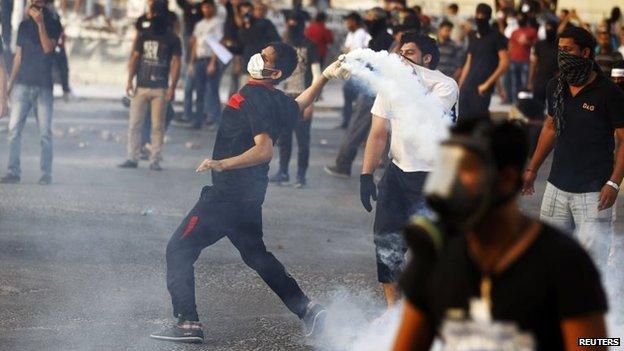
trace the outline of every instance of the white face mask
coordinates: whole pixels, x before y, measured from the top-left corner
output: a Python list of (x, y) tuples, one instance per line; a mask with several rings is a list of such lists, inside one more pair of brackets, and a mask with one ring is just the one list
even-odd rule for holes
[(264, 61), (260, 53), (256, 53), (258, 54), (253, 55), (250, 59), (247, 66), (247, 70), (251, 77), (255, 79), (264, 79), (263, 73), (264, 69)]

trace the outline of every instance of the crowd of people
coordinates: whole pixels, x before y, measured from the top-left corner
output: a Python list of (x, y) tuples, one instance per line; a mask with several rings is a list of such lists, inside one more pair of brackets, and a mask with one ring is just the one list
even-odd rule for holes
[[(520, 340), (541, 350), (572, 350), (580, 337), (605, 338), (604, 315), (609, 307), (600, 276), (608, 276), (607, 263), (613, 231), (614, 208), (624, 171), (624, 60), (624, 21), (618, 8), (595, 28), (580, 19), (576, 11), (561, 9), (557, 15), (552, 0), (497, 0), (493, 6), (480, 2), (471, 18), (461, 18), (458, 4), (449, 4), (442, 16), (428, 16), (419, 6), (409, 7), (401, 0), (388, 0), (364, 13), (352, 12), (343, 17), (347, 35), (339, 47), (343, 55), (363, 49), (393, 52), (412, 73), (413, 83), (424, 88), (452, 126), (450, 137), (442, 143), (440, 156), (432, 163), (420, 157), (413, 144), (415, 120), (396, 118), (401, 111), (387, 92), (362, 89), (357, 76), (351, 76), (343, 56), (333, 61), (328, 52), (335, 39), (322, 11), (312, 16), (298, 4), (285, 10), (270, 9), (260, 1), (178, 0), (182, 22), (164, 0), (148, 0), (146, 13), (136, 20), (136, 34), (129, 60), (126, 91), (130, 101), (127, 156), (120, 168), (137, 168), (141, 159), (148, 159), (151, 170), (160, 171), (164, 136), (171, 121), (190, 129), (217, 131), (213, 155), (200, 163), (196, 172), (212, 171), (212, 185), (202, 188), (199, 200), (173, 234), (166, 248), (167, 283), (177, 324), (150, 336), (162, 340), (203, 343), (204, 337), (195, 302), (194, 264), (203, 249), (227, 236), (248, 264), (304, 324), (307, 336), (320, 335), (327, 310), (305, 294), (277, 258), (267, 250), (262, 238), (262, 206), (269, 183), (290, 184), (289, 167), (295, 134), (299, 153), (294, 188), (306, 187), (310, 153), (310, 134), (314, 104), (329, 80), (344, 80), (340, 129), (346, 129), (335, 161), (324, 169), (331, 176), (349, 179), (358, 150), (365, 144), (360, 180), (361, 205), (370, 213), (376, 200), (373, 232), (378, 276), (389, 310), (405, 295), (404, 314), (394, 350), (428, 350), (435, 335), (462, 343), (461, 327), (480, 332), (469, 321), (512, 322)], [(42, 149), (40, 185), (52, 182), (52, 67), (64, 32), (57, 14), (42, 0), (32, 0), (19, 30), (9, 75), (0, 61), (0, 117), (11, 95), (8, 173), (0, 180), (3, 184), (20, 182), (20, 136), (29, 111), (36, 109)], [(538, 170), (554, 149), (554, 155), (538, 221), (519, 211), (518, 194), (532, 195)], [(523, 129), (513, 122), (496, 122), (490, 114), (491, 97), (497, 91), (503, 103), (514, 104), (528, 122)], [(177, 119), (172, 105), (180, 76), (184, 75), (184, 109)], [(273, 175), (268, 174), (275, 144), (279, 149), (279, 167)], [(221, 104), (220, 88), (225, 77), (230, 89), (224, 108)], [(267, 15), (271, 10), (283, 19), (283, 33)], [(408, 264), (405, 256), (409, 246), (414, 254)], [(385, 171), (378, 182), (374, 175), (380, 167)], [(574, 232), (576, 240), (560, 231)], [(527, 141), (526, 128), (534, 138)], [(387, 313), (376, 320), (383, 324)]]

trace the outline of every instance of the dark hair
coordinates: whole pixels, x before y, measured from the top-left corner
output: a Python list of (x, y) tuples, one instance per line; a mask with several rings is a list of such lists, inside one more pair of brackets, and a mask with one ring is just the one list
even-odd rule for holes
[(281, 42), (273, 42), (267, 45), (270, 46), (276, 51), (275, 69), (282, 71), (282, 76), (275, 82), (278, 83), (290, 77), (293, 72), (298, 64), (298, 56), (296, 51), (291, 45)]
[(215, 6), (215, 4), (214, 0), (202, 0), (200, 4), (200, 6), (207, 5)]
[(476, 13), (480, 13), (486, 16), (488, 19), (491, 18), (492, 12), (492, 7), (484, 3), (479, 3), (476, 8)]
[(612, 8), (611, 13), (609, 20), (611, 23), (615, 22), (619, 20), (621, 16), (621, 11), (619, 7), (616, 6)]
[(440, 23), (439, 28), (446, 27), (448, 27), (453, 28), (454, 26), (455, 25), (451, 22), (447, 20), (444, 20)]
[(596, 41), (594, 37), (590, 32), (583, 28), (574, 26), (569, 26), (561, 32), (558, 37), (559, 39), (564, 38), (568, 38), (573, 39), (574, 43), (578, 45), (581, 51), (587, 48), (590, 52), (590, 57), (594, 57), (595, 54), (594, 49), (597, 45)]
[(315, 16), (315, 20), (319, 22), (325, 22), (327, 17), (326, 13), (324, 12), (320, 12)]
[(429, 65), (429, 69), (435, 69), (439, 63), (439, 59), (440, 55), (438, 46), (436, 41), (432, 38), (428, 36), (414, 32), (407, 32), (401, 36), (400, 46), (402, 46), (407, 43), (414, 43), (418, 47), (421, 52), (423, 56), (428, 54), (432, 56), (431, 61)]
[(460, 119), (456, 125), (451, 128), (451, 133), (455, 135), (471, 135), (479, 128), (483, 128), (487, 131), (486, 136), (489, 148), (492, 154), (493, 160), (497, 169), (501, 170), (507, 167), (512, 167), (517, 170), (521, 174), (525, 166), (528, 155), (528, 140), (525, 129), (517, 122), (508, 121), (494, 122), (485, 117), (477, 118)]
[(457, 12), (459, 10), (459, 6), (455, 3), (450, 3), (452, 4), (448, 5), (448, 8), (454, 11), (455, 12)]
[(245, 2), (242, 2), (238, 4), (238, 8), (239, 10), (243, 8), (244, 7), (252, 7), (253, 9), (253, 5), (252, 3), (248, 1), (243, 1)]

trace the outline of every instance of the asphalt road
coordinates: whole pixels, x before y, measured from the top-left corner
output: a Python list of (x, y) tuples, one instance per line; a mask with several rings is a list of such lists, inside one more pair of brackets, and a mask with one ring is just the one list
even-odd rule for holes
[[(193, 170), (200, 160), (210, 155), (215, 133), (172, 127), (168, 133), (162, 172), (149, 171), (146, 161), (136, 170), (117, 169), (116, 165), (124, 160), (127, 111), (117, 102), (83, 101), (68, 104), (56, 102), (53, 185), (38, 186), (39, 145), (34, 118), (30, 118), (23, 136), (22, 183), (18, 185), (0, 185), (0, 350), (315, 350), (328, 348), (303, 339), (299, 322), (281, 303), (254, 272), (245, 266), (229, 241), (223, 240), (203, 252), (196, 266), (197, 303), (206, 334), (206, 344), (198, 346), (183, 346), (149, 340), (148, 335), (172, 320), (168, 294), (166, 290), (164, 252), (170, 235), (196, 200), (202, 186), (210, 182), (209, 175), (196, 175)], [(332, 129), (338, 122), (337, 113), (319, 112), (313, 124), (309, 186), (299, 190), (288, 186), (270, 186), (264, 208), (265, 239), (268, 247), (283, 263), (309, 295), (325, 304), (348, 311), (347, 324), (373, 319), (382, 307), (382, 295), (377, 287), (372, 232), (373, 215), (364, 211), (359, 202), (359, 177), (343, 180), (327, 176), (321, 168), (334, 159), (342, 131)], [(0, 166), (4, 169), (8, 156), (5, 119), (0, 121)], [(522, 208), (536, 215), (540, 196), (523, 199)], [(357, 175), (361, 162), (359, 158), (353, 170)], [(538, 183), (537, 194), (542, 193), (543, 180)], [(197, 144), (197, 148), (187, 148), (188, 141)], [(296, 173), (294, 159), (290, 173)]]

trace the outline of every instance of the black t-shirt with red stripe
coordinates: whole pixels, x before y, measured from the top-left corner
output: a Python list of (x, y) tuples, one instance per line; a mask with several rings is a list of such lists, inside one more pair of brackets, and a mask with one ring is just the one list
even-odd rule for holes
[[(252, 81), (231, 97), (223, 112), (222, 119), (217, 135), (212, 156), (216, 161), (240, 155), (254, 146), (254, 137), (261, 134), (268, 134), (274, 143), (284, 128), (292, 129), (300, 114), (299, 108), (296, 101), (271, 85)], [(269, 162), (255, 166), (220, 172), (212, 172), (212, 177), (215, 195), (225, 200), (241, 200), (260, 201), (264, 200), (268, 183)]]

